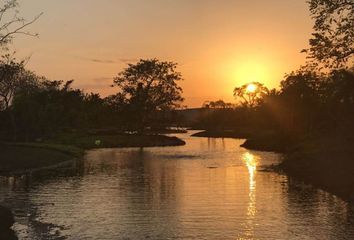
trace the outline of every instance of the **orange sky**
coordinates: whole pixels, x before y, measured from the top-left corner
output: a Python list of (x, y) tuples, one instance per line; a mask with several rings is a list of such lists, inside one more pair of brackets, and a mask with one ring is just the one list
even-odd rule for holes
[(305, 56), (299, 51), (306, 47), (311, 32), (312, 24), (305, 0), (247, 0), (95, 0), (20, 0), (22, 14), (29, 18), (43, 11), (44, 13), (40, 20), (29, 29), (40, 34), (40, 38), (17, 37), (13, 47), (19, 57), (32, 56), (27, 66), (32, 70), (51, 79), (75, 79), (75, 86), (88, 91), (99, 92), (103, 96), (114, 93), (115, 89), (109, 87), (114, 76), (126, 66), (127, 62), (134, 62), (140, 58), (156, 58), (178, 62), (185, 80), (181, 84), (184, 90), (185, 104), (191, 107), (198, 107), (206, 100), (224, 99), (226, 101), (234, 101), (232, 96), (233, 88), (247, 82), (254, 81), (264, 82), (267, 87), (277, 87), (285, 73), (295, 69), (304, 62)]

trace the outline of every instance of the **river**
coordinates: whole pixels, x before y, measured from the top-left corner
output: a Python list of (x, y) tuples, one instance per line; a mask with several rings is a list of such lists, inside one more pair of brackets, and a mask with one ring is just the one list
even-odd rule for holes
[(0, 204), (13, 208), (17, 222), (14, 227), (21, 240), (60, 239), (138, 240), (143, 239), (161, 240), (170, 239), (220, 240), (245, 239), (354, 239), (354, 208), (335, 196), (307, 185), (294, 181), (283, 175), (262, 170), (264, 166), (279, 163), (281, 156), (277, 154), (247, 150), (238, 146), (245, 140), (196, 138), (188, 136), (193, 132), (175, 135), (186, 141), (186, 146), (149, 148), (101, 149), (88, 151), (83, 160), (75, 164), (70, 168), (33, 177), (9, 178), (2, 177), (0, 183)]

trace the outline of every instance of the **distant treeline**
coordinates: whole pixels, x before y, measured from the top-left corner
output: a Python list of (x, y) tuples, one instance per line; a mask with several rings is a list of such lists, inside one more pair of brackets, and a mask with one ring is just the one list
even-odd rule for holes
[[(226, 130), (245, 131), (251, 134), (267, 132), (274, 132), (278, 135), (286, 136), (294, 140), (301, 139), (312, 136), (337, 136), (354, 140), (354, 73), (353, 69), (349, 70), (342, 69), (333, 71), (328, 74), (320, 74), (309, 71), (300, 71), (291, 73), (281, 82), (279, 90), (274, 89), (265, 91), (254, 99), (254, 102), (242, 101), (242, 104), (236, 106), (220, 101), (204, 104), (202, 108), (210, 110), (200, 112), (199, 116), (195, 118), (193, 125), (196, 128), (215, 131)], [(255, 95), (255, 92), (247, 92), (247, 86), (242, 93), (245, 100), (249, 99), (246, 95)]]

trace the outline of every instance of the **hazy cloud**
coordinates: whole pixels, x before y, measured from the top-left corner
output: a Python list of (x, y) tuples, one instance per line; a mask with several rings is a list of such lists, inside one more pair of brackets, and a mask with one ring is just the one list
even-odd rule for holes
[(127, 64), (129, 63), (133, 63), (139, 61), (139, 59), (137, 58), (121, 58), (117, 61), (113, 60), (105, 59), (92, 58), (88, 57), (74, 56), (78, 59), (92, 62), (99, 63), (105, 63), (110, 64), (119, 62), (119, 61)]
[(115, 61), (114, 60), (102, 59), (92, 58), (82, 57), (76, 56), (76, 58), (87, 61), (89, 61), (97, 63), (109, 63), (107, 64), (115, 63)]

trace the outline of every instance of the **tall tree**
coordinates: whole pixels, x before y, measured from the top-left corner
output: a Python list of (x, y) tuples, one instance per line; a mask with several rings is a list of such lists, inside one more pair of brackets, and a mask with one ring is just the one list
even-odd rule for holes
[[(303, 51), (308, 53), (308, 58), (316, 61), (312, 62), (317, 66), (328, 68), (338, 68), (346, 66), (350, 60), (352, 60), (354, 53), (354, 0), (308, 0), (311, 15), (315, 22), (313, 27), (314, 31), (312, 35), (313, 37), (309, 40), (310, 48)], [(348, 64), (354, 64), (352, 62)]]
[(173, 62), (160, 61), (156, 59), (142, 59), (135, 64), (129, 64), (127, 68), (118, 74), (118, 75), (114, 80), (114, 86), (119, 87), (120, 97), (128, 104), (132, 119), (136, 124), (137, 129), (140, 133), (143, 131), (152, 113), (156, 111), (169, 110), (178, 107), (183, 100), (182, 95), (182, 89), (178, 84), (182, 77), (180, 72), (176, 71), (177, 64)]

